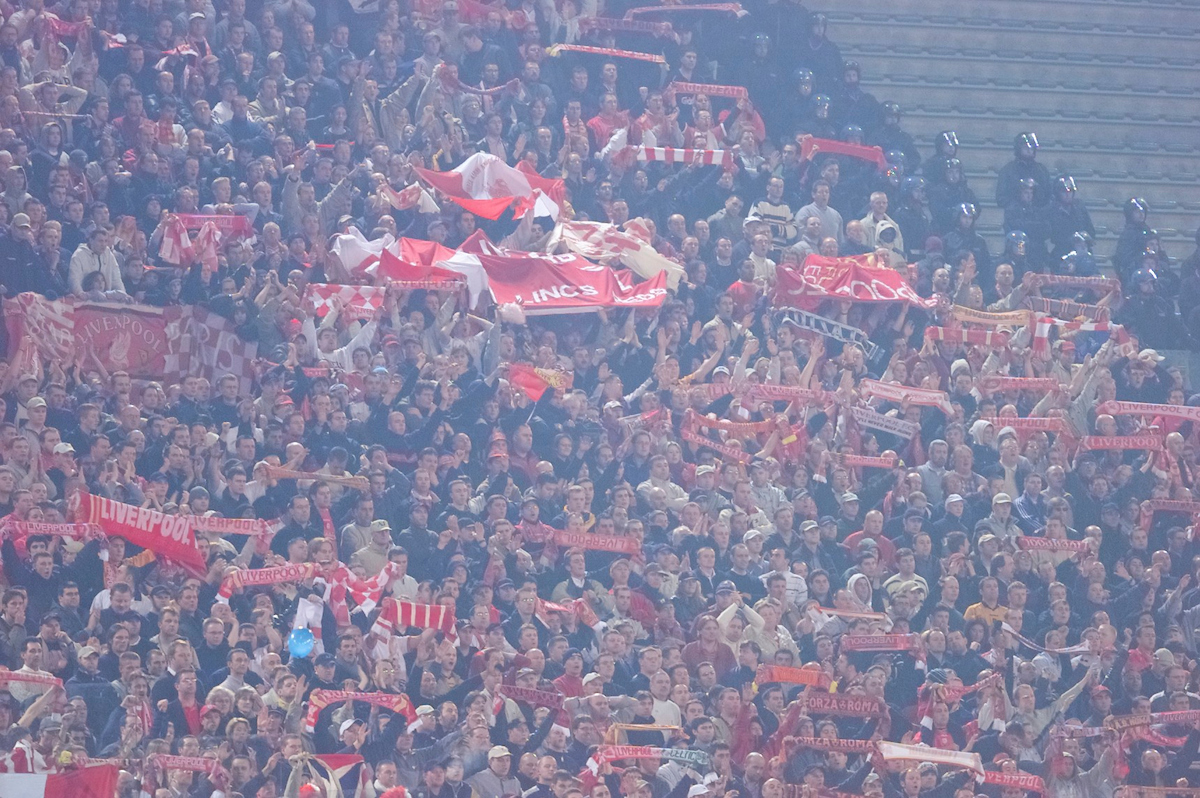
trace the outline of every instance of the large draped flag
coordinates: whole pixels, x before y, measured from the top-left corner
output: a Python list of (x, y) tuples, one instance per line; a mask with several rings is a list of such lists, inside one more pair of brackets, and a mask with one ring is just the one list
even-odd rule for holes
[(557, 221), (565, 192), (564, 182), (560, 179), (550, 180), (509, 166), (496, 156), (485, 153), (475, 153), (459, 166), (449, 172), (440, 172), (419, 168), (414, 168), (421, 180), (442, 193), (466, 210), (488, 219), (495, 220), (511, 207), (515, 216), (520, 216), (532, 208), (536, 216), (549, 216)]
[(0, 774), (0, 796), (19, 798), (61, 798), (66, 795), (75, 798), (111, 798), (116, 794), (119, 771), (115, 764), (93, 766), (57, 773), (8, 772)]
[(641, 308), (660, 307), (667, 295), (665, 272), (661, 272), (652, 279), (634, 284), (631, 272), (619, 273), (607, 266), (594, 264), (574, 254), (552, 256), (532, 253), (520, 257), (510, 256), (476, 255), (487, 274), (490, 291), (497, 304), (516, 303), (528, 315), (584, 312), (595, 309), (628, 307)]
[(572, 252), (606, 264), (618, 262), (648, 281), (664, 271), (667, 276), (667, 287), (675, 290), (684, 272), (682, 267), (659, 253), (646, 241), (633, 233), (622, 230), (609, 223), (564, 221), (556, 227), (547, 246), (547, 251), (554, 252), (560, 243)]

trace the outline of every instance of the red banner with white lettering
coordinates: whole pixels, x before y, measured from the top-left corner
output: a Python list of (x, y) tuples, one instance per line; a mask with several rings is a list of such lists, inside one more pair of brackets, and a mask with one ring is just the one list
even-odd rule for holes
[(634, 284), (631, 272), (618, 273), (608, 266), (594, 264), (575, 254), (551, 255), (531, 253), (525, 257), (477, 256), (487, 274), (490, 289), (496, 304), (516, 303), (528, 315), (584, 312), (600, 308), (659, 308), (667, 296), (666, 273), (661, 272), (651, 279)]
[(774, 302), (777, 307), (793, 307), (813, 311), (824, 299), (842, 299), (863, 302), (891, 302), (902, 301), (924, 308), (936, 308), (937, 298), (924, 299), (918, 294), (902, 275), (888, 266), (878, 264), (874, 254), (833, 258), (810, 254), (798, 270), (782, 264), (776, 267), (777, 280)]
[[(125, 371), (136, 378), (162, 379), (165, 374), (178, 373), (178, 363), (168, 363), (168, 356), (177, 351), (180, 330), (176, 322), (179, 316), (178, 309), (159, 309), (140, 305), (76, 304), (74, 308), (74, 331), (76, 351), (95, 357), (108, 372)], [(88, 367), (92, 361), (85, 359), (84, 366)]]
[(147, 508), (134, 506), (82, 492), (76, 514), (76, 522), (98, 524), (109, 537), (118, 536), (140, 547), (151, 550), (157, 555), (170, 560), (192, 573), (202, 576), (207, 573), (206, 553), (197, 540), (190, 516), (172, 516)]

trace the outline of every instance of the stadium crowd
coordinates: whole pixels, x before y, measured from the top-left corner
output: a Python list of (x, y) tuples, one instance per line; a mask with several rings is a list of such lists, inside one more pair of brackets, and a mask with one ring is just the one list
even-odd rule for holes
[[(305, 0), (25, 0), (0, 3), (0, 282), (10, 300), (29, 291), (48, 299), (212, 309), (258, 348), (252, 384), (230, 374), (131, 376), (81, 348), (73, 360), (0, 365), (0, 549), (5, 583), (0, 600), (0, 772), (86, 771), (99, 760), (116, 765), (121, 798), (328, 796), (447, 798), (970, 798), (1099, 798), (1191, 783), (1200, 746), (1200, 561), (1192, 533), (1200, 435), (1200, 396), (1164, 354), (1200, 342), (1200, 256), (1171, 261), (1151, 227), (1148, 202), (1131, 198), (1116, 250), (1097, 256), (1082, 187), (1042, 166), (1034, 133), (1021, 134), (995, 188), (1006, 242), (995, 252), (975, 229), (981, 213), (949, 130), (925, 153), (903, 129), (901, 108), (862, 89), (862, 70), (827, 37), (826, 20), (793, 0), (638, 10), (631, 3)], [(371, 281), (335, 242), (407, 238), (456, 247), (483, 234), (509, 251), (547, 251), (562, 219), (624, 225), (683, 270), (659, 308), (538, 316), (477, 301), (459, 284), (387, 285), (381, 307), (364, 317), (336, 298), (317, 316), (306, 286)], [(420, 181), (417, 169), (451, 170), (478, 152), (560, 184), (560, 221), (537, 212), (483, 219)], [(194, 523), (202, 568), (187, 569), (109, 527), (78, 526), (81, 494), (172, 516), (246, 520), (247, 526)], [(909, 286), (908, 302), (810, 294), (801, 309), (776, 294), (786, 274), (851, 256)], [(179, 216), (245, 218), (209, 256), (177, 249)], [(627, 147), (699, 151), (678, 162), (630, 159)], [(437, 203), (396, 201), (417, 184)]]

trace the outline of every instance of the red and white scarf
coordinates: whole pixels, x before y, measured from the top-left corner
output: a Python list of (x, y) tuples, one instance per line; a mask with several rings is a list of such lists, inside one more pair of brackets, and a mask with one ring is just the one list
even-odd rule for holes
[(990, 347), (1006, 347), (1011, 335), (1006, 331), (998, 330), (969, 329), (961, 327), (926, 327), (925, 332), (925, 337), (930, 340)]
[(944, 750), (923, 745), (907, 745), (883, 741), (879, 741), (878, 746), (880, 754), (885, 761), (898, 761), (931, 762), (954, 768), (970, 770), (982, 776), (986, 774), (979, 753)]
[(242, 569), (230, 573), (224, 577), (217, 595), (217, 601), (227, 603), (235, 591), (240, 588), (304, 581), (314, 574), (316, 564), (309, 562), (258, 569)]
[(864, 397), (877, 397), (898, 404), (906, 401), (914, 405), (934, 407), (941, 409), (947, 416), (953, 413), (947, 393), (939, 390), (910, 387), (891, 383), (887, 383), (872, 379), (863, 379), (860, 384), (860, 389)]
[(1155, 435), (1137, 435), (1135, 436), (1085, 436), (1079, 440), (1079, 448), (1085, 450), (1161, 450), (1165, 444), (1163, 438)]
[(658, 147), (641, 146), (630, 148), (638, 161), (647, 162), (662, 162), (667, 164), (721, 166), (728, 168), (734, 163), (731, 151), (722, 150)]
[(994, 374), (981, 376), (978, 384), (982, 390), (1004, 392), (1027, 390), (1046, 393), (1062, 391), (1062, 385), (1054, 378), (1017, 377)]
[(1097, 407), (1097, 412), (1113, 415), (1149, 417), (1165, 417), (1178, 418), (1183, 420), (1200, 422), (1200, 407), (1124, 401), (1106, 401)]
[[(661, 64), (666, 64), (665, 58), (661, 55), (651, 54), (611, 48), (566, 44), (555, 44), (546, 49), (547, 55), (558, 56), (566, 52), (575, 52), (607, 56), (613, 58), (622, 58)], [(654, 10), (669, 10), (668, 6)], [(689, 5), (688, 10), (695, 8)]]
[(703, 94), (710, 97), (717, 97), (733, 99), (741, 99), (750, 97), (748, 91), (745, 87), (729, 85), (709, 84), (675, 81), (668, 85), (666, 91), (672, 91), (678, 94)]
[(673, 30), (671, 23), (667, 22), (651, 22), (605, 17), (582, 17), (578, 19), (580, 30), (592, 29), (619, 32), (647, 33), (660, 37), (672, 36)]
[(343, 563), (337, 562), (329, 568), (316, 573), (314, 582), (326, 585), (325, 598), (337, 621), (339, 627), (350, 624), (350, 612), (347, 599), (352, 599), (364, 613), (370, 613), (378, 604), (384, 590), (392, 579), (395, 566), (389, 562), (380, 573), (366, 580), (360, 579)]

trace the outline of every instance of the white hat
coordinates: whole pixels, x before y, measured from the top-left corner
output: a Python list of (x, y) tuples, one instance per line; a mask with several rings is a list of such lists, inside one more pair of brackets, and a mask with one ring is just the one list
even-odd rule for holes
[(363, 721), (357, 718), (351, 718), (344, 721), (341, 725), (339, 731), (339, 737), (355, 725), (363, 723)]
[(488, 753), (488, 760), (505, 757), (510, 757), (511, 753), (506, 746), (497, 745), (491, 748)]

